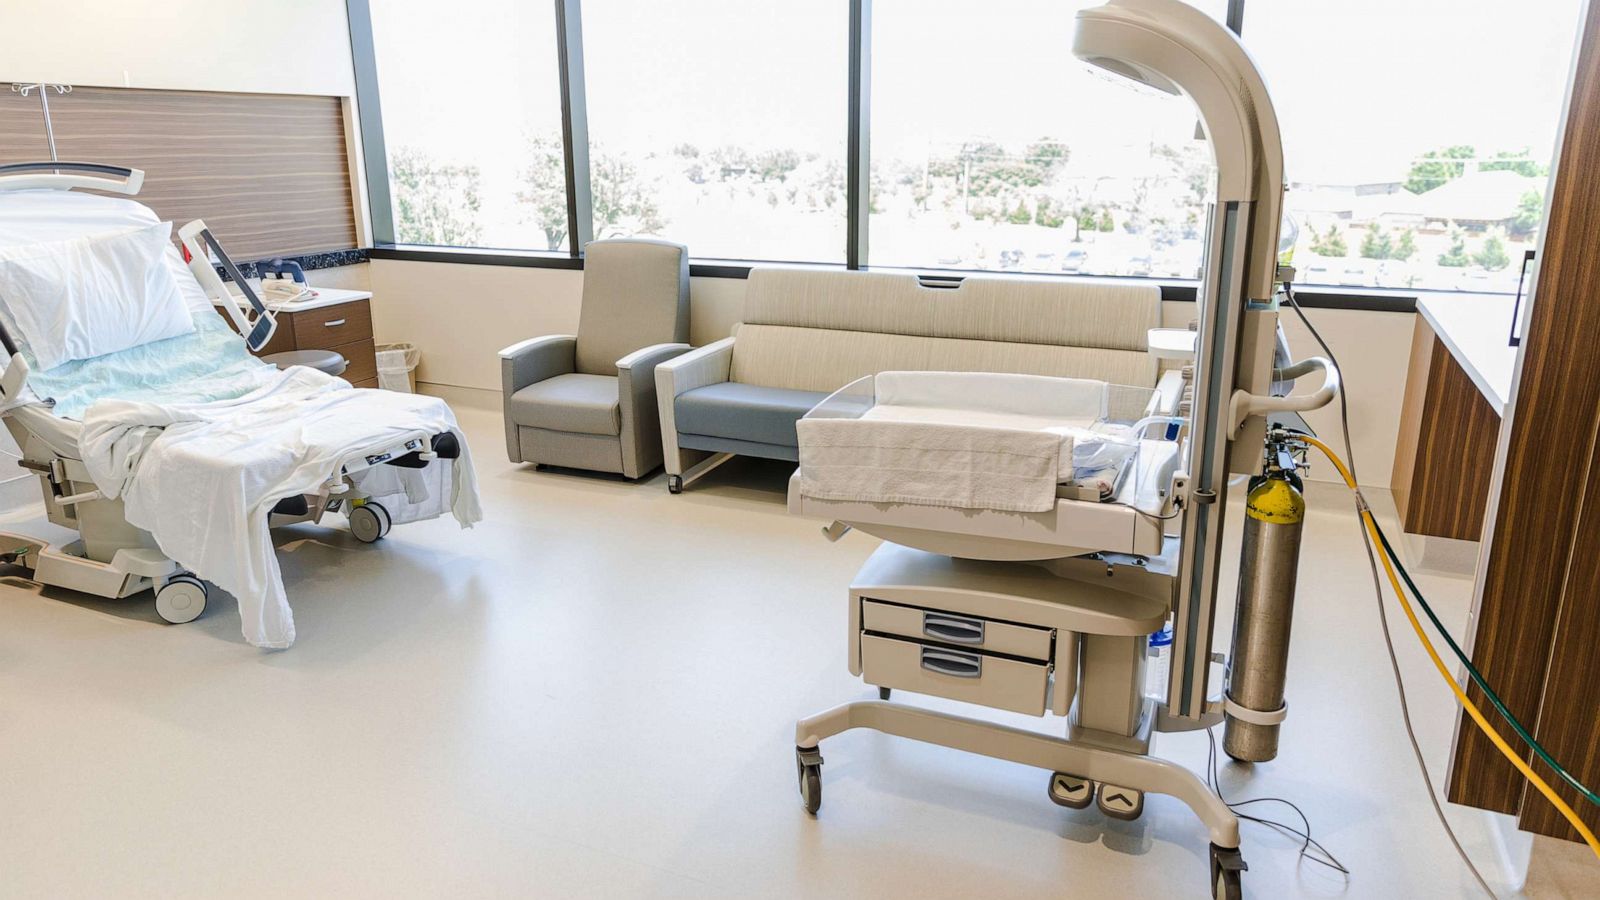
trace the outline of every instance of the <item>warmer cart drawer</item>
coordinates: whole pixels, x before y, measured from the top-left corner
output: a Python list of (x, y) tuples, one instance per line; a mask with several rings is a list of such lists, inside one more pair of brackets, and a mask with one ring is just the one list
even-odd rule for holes
[(1051, 659), (1051, 629), (1021, 625), (954, 613), (862, 599), (862, 628), (866, 631), (946, 644), (1040, 661)]
[(1035, 716), (1043, 716), (1049, 679), (1049, 666), (980, 652), (863, 633), (859, 636), (863, 679), (873, 685), (932, 695)]

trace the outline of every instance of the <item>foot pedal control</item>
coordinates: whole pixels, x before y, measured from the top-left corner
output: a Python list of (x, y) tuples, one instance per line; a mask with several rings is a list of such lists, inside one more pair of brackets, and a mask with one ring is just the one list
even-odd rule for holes
[(1107, 784), (1100, 784), (1096, 798), (1098, 807), (1104, 814), (1113, 818), (1131, 821), (1139, 818), (1142, 814), (1144, 802), (1144, 791)]
[(1093, 801), (1095, 794), (1095, 786), (1093, 781), (1069, 774), (1057, 772), (1052, 774), (1048, 788), (1048, 793), (1051, 800), (1061, 806), (1074, 809), (1084, 809)]

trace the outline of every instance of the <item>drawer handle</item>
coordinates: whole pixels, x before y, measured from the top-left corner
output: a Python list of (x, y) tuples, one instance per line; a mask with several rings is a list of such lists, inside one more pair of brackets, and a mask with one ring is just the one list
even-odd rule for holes
[(982, 644), (984, 640), (985, 629), (983, 620), (930, 612), (924, 612), (923, 631), (925, 635), (940, 640), (957, 643)]
[(930, 648), (923, 648), (921, 652), (921, 667), (935, 673), (964, 678), (980, 678), (982, 673), (982, 657), (977, 654)]
[(337, 327), (346, 324), (347, 319), (343, 318), (324, 322), (324, 327)]

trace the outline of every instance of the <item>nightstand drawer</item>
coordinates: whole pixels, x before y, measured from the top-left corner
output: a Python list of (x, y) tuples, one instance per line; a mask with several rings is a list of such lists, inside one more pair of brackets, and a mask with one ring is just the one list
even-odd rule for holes
[(341, 377), (353, 384), (371, 379), (375, 379), (377, 375), (375, 356), (375, 345), (374, 340), (368, 339), (329, 348), (345, 357), (347, 364), (347, 368)]
[(362, 300), (311, 310), (293, 312), (292, 325), (297, 349), (330, 349), (362, 340), (370, 340), (373, 336), (369, 301)]

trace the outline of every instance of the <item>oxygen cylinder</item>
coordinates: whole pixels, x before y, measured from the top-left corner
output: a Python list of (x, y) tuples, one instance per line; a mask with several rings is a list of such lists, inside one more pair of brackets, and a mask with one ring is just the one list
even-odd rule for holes
[(1275, 447), (1269, 444), (1265, 474), (1252, 478), (1247, 500), (1232, 648), (1226, 679), (1227, 712), (1223, 745), (1226, 753), (1237, 761), (1266, 762), (1277, 756), (1279, 730), (1284, 708), (1284, 687), (1305, 506), (1291, 448), (1282, 442)]

